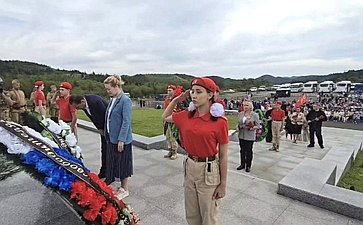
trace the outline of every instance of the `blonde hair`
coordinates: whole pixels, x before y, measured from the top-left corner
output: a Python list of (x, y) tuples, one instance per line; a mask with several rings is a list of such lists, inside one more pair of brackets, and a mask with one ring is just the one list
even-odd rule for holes
[(104, 82), (104, 84), (108, 84), (112, 87), (117, 87), (115, 86), (121, 87), (124, 83), (124, 82), (121, 77), (122, 76), (114, 75), (113, 75), (108, 77), (104, 80), (103, 84)]
[(12, 85), (19, 83), (21, 82), (17, 79), (13, 79), (15, 80), (12, 80)]
[(243, 104), (248, 104), (249, 107), (252, 113), (253, 109), (254, 111), (254, 107), (252, 103), (253, 102), (248, 101), (244, 101)]

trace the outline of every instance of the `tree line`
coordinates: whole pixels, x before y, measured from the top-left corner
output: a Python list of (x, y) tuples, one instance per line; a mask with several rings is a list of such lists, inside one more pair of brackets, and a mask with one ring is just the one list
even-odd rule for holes
[[(35, 80), (43, 80), (45, 83), (45, 92), (50, 91), (50, 85), (54, 85), (58, 86), (61, 82), (66, 81), (70, 82), (73, 87), (72, 93), (83, 95), (84, 94), (97, 94), (104, 97), (107, 97), (103, 84), (104, 79), (111, 74), (105, 74), (87, 73), (76, 70), (71, 70), (55, 69), (48, 66), (36, 63), (14, 60), (5, 61), (0, 59), (0, 76), (5, 82), (5, 89), (10, 89), (12, 79), (20, 79), (22, 87), (28, 99), (33, 89)], [(184, 74), (179, 74), (137, 74), (132, 76), (119, 74), (125, 82), (124, 91), (130, 93), (131, 97), (136, 98), (151, 98), (167, 92), (165, 87), (169, 84), (181, 85), (185, 89), (189, 88), (190, 82), (195, 76)], [(247, 79), (238, 79), (224, 78), (217, 76), (210, 76), (220, 87), (223, 90), (232, 89), (236, 91), (244, 91), (253, 86), (258, 87), (262, 85), (268, 86), (274, 84), (273, 80), (267, 79), (255, 79), (251, 78)], [(318, 76), (312, 77), (318, 79), (331, 80), (335, 81), (340, 80), (350, 80), (353, 82), (363, 82), (363, 70), (350, 70), (350, 71), (322, 76)], [(300, 77), (292, 77), (296, 80), (311, 79), (304, 76)], [(293, 78), (286, 78), (286, 81), (290, 81)]]

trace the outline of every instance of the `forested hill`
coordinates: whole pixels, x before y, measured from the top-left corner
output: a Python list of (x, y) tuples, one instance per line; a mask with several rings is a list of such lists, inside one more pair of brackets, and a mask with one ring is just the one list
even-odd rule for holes
[[(12, 79), (17, 79), (21, 80), (23, 90), (24, 90), (27, 96), (31, 93), (33, 85), (36, 80), (43, 80), (46, 84), (46, 93), (49, 89), (49, 86), (53, 84), (57, 85), (61, 82), (67, 80), (74, 86), (73, 93), (84, 94), (94, 93), (99, 95), (106, 96), (102, 82), (109, 74), (98, 74), (92, 73), (90, 74), (76, 70), (69, 70), (55, 69), (48, 66), (30, 62), (18, 61), (8, 61), (0, 60), (0, 76), (5, 82), (6, 88), (10, 88)], [(132, 76), (120, 74), (125, 82), (124, 90), (130, 93), (132, 97), (141, 97), (156, 96), (162, 93), (166, 93), (166, 86), (169, 84), (181, 85), (185, 88), (189, 87), (191, 79), (195, 76), (184, 74), (137, 74)], [(235, 80), (237, 79), (224, 78), (217, 76), (210, 76), (222, 89), (229, 89), (242, 90), (250, 88), (252, 86), (269, 85), (263, 80), (247, 79)]]
[[(49, 86), (53, 84), (58, 85), (63, 81), (70, 81), (74, 87), (72, 93), (83, 94), (87, 94), (92, 93), (107, 96), (102, 83), (108, 74), (98, 74), (92, 73), (90, 74), (76, 70), (69, 70), (55, 69), (48, 66), (37, 63), (13, 60), (9, 61), (0, 60), (0, 76), (5, 82), (5, 88), (10, 88), (12, 79), (18, 79), (22, 82), (22, 87), (28, 97), (36, 80), (43, 80), (46, 84), (45, 92), (49, 91)], [(233, 89), (237, 91), (246, 90), (253, 86), (257, 87), (263, 85), (268, 86), (274, 84), (301, 82), (312, 80), (320, 81), (327, 80), (339, 81), (340, 80), (350, 80), (353, 82), (363, 82), (363, 70), (351, 70), (343, 73), (331, 74), (323, 76), (307, 76), (285, 77), (276, 77), (269, 75), (265, 75), (255, 79), (238, 79), (224, 78), (217, 76), (210, 76), (223, 90), (228, 89)], [(130, 76), (120, 74), (125, 82), (124, 90), (130, 93), (133, 98), (141, 97), (156, 96), (161, 93), (166, 93), (165, 87), (169, 84), (181, 85), (188, 89), (190, 82), (194, 76), (185, 74), (139, 74)]]
[(264, 80), (269, 82), (273, 84), (292, 83), (301, 82), (303, 83), (309, 81), (316, 81), (320, 82), (324, 81), (328, 81), (328, 80), (336, 82), (344, 80), (348, 80), (354, 82), (362, 82), (363, 84), (363, 69), (359, 70), (350, 70), (346, 72), (340, 73), (335, 73), (327, 75), (311, 75), (303, 76), (281, 77), (277, 77), (270, 75), (264, 75), (256, 79), (257, 80)]

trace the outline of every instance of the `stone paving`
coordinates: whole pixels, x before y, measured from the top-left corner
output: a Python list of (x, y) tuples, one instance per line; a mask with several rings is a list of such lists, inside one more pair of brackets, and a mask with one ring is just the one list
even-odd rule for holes
[[(267, 151), (271, 145), (263, 142), (254, 144), (254, 159), (251, 173), (240, 172), (235, 170), (239, 162), (239, 148), (237, 142), (231, 142), (229, 150), (229, 166), (227, 190), (227, 194), (221, 205), (220, 224), (239, 225), (239, 224), (254, 225), (274, 224), (272, 225), (302, 224), (307, 225), (312, 224), (345, 224), (349, 225), (358, 224), (363, 225), (363, 221), (353, 219), (276, 194), (278, 182), (306, 157), (321, 159), (334, 144), (341, 143), (345, 139), (339, 139), (343, 130), (331, 128), (324, 128), (324, 136), (326, 148), (322, 150), (317, 147), (310, 149), (306, 148), (307, 143), (294, 144), (284, 138), (281, 147), (281, 153)], [(187, 224), (184, 217), (183, 181), (182, 161), (184, 156), (180, 155), (178, 159), (174, 161), (162, 158), (166, 151), (162, 150), (144, 150), (133, 146), (134, 168), (134, 175), (130, 180), (130, 196), (126, 198), (125, 202), (130, 203), (142, 219), (141, 224), (150, 225), (159, 224), (182, 225)], [(99, 135), (94, 132), (79, 129), (80, 146), (82, 147), (86, 165), (93, 171), (98, 172), (100, 163), (99, 142)], [(353, 133), (358, 131), (344, 130), (344, 135), (362, 135), (363, 133)]]

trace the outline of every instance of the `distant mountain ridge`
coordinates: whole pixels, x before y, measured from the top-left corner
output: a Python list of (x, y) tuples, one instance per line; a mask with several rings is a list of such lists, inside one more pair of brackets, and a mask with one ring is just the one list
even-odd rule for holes
[(301, 82), (303, 83), (309, 81), (316, 81), (321, 82), (330, 80), (336, 82), (344, 80), (349, 80), (353, 82), (363, 82), (363, 69), (359, 70), (350, 70), (346, 72), (329, 74), (327, 75), (306, 75), (302, 76), (280, 77), (276, 77), (272, 75), (267, 75), (267, 74), (257, 78), (255, 79), (261, 81), (266, 81), (272, 84), (293, 83)]
[[(55, 84), (65, 80), (73, 82), (76, 92), (85, 93), (98, 89), (101, 94), (103, 87), (102, 82), (108, 74), (101, 74), (81, 72), (78, 70), (71, 70), (55, 69), (49, 66), (31, 62), (15, 60), (0, 60), (0, 76), (6, 80), (6, 84), (11, 83), (11, 79), (19, 79), (23, 81), (25, 88), (31, 90), (33, 82), (38, 79), (45, 79), (48, 84)], [(239, 79), (225, 78), (215, 75), (208, 76), (215, 81), (222, 90), (232, 89), (238, 91), (244, 91), (254, 86), (258, 87), (262, 85), (269, 86), (276, 84), (314, 81), (323, 82), (321, 81), (331, 80), (335, 82), (343, 80), (349, 80), (353, 82), (363, 82), (363, 69), (358, 70), (351, 70), (344, 72), (325, 75), (314, 75), (300, 76), (282, 77), (266, 74), (257, 78), (241, 78)], [(194, 77), (193, 75), (173, 73), (175, 74), (146, 74), (122, 75), (122, 79), (126, 81), (125, 90), (133, 94), (133, 96), (144, 96), (155, 95), (165, 92), (165, 88), (169, 84), (181, 85), (185, 88), (189, 88), (190, 82)]]

